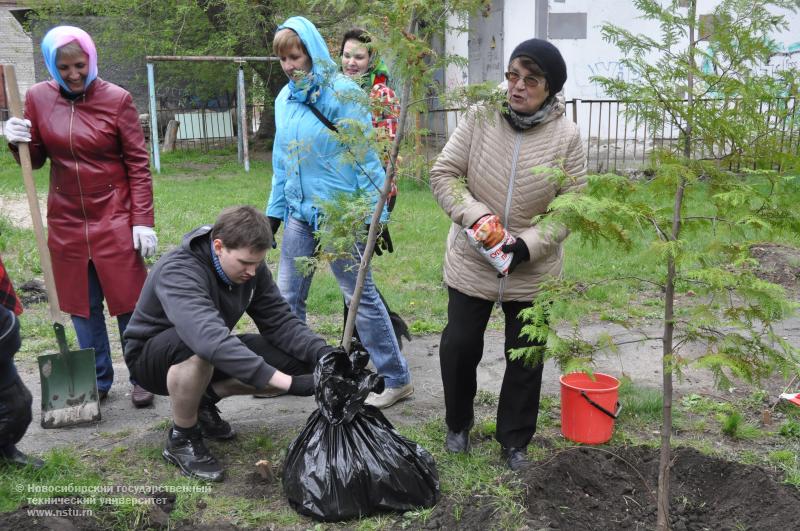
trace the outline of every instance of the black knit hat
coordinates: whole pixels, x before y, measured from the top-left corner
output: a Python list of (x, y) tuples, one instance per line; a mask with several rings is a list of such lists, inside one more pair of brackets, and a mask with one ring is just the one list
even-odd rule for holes
[(516, 58), (520, 56), (525, 56), (535, 61), (544, 72), (548, 83), (548, 88), (551, 95), (561, 91), (567, 78), (566, 65), (558, 49), (553, 45), (547, 41), (541, 39), (533, 38), (520, 43), (513, 51), (509, 60), (509, 64)]

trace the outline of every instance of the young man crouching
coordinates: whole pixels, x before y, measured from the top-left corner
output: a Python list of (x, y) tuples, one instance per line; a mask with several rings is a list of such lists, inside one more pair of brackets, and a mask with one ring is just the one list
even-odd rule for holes
[[(313, 368), (320, 357), (333, 349), (293, 314), (277, 287), (264, 260), (268, 249), (272, 247), (273, 237), (267, 217), (253, 207), (242, 206), (224, 209), (213, 226), (203, 226), (184, 236), (182, 245), (166, 254), (157, 262), (148, 276), (125, 334), (125, 359), (132, 377), (144, 388), (153, 393), (170, 397), (173, 421), (162, 456), (169, 462), (179, 467), (184, 475), (210, 481), (222, 481), (225, 470), (204, 445), (203, 437), (227, 441), (235, 436), (235, 431), (220, 416), (216, 404), (221, 398), (280, 389), (297, 396), (313, 395)], [(258, 328), (258, 334), (233, 334), (232, 330), (246, 311)]]

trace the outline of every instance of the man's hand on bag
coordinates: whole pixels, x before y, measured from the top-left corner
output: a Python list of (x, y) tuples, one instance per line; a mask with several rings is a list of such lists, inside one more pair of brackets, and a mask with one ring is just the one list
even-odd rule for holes
[(374, 253), (380, 256), (382, 255), (384, 250), (390, 253), (394, 251), (393, 245), (387, 224), (382, 224), (381, 229), (376, 241), (374, 249)]
[(143, 258), (147, 258), (155, 255), (158, 241), (155, 231), (151, 227), (143, 226), (133, 226), (132, 231), (134, 249), (138, 250)]
[(15, 145), (21, 142), (31, 142), (31, 136), (30, 132), (31, 124), (30, 120), (11, 117), (5, 122), (3, 132), (8, 143)]
[(335, 347), (328, 345), (326, 345), (319, 350), (316, 357), (317, 362), (326, 355), (333, 352), (340, 351), (345, 352), (342, 347)]
[[(518, 265), (524, 261), (530, 261), (530, 254), (526, 243), (521, 238), (517, 238), (513, 243), (507, 244), (501, 247), (501, 250), (506, 253), (513, 253), (512, 259), (508, 270), (508, 274), (511, 274)], [(498, 279), (504, 275), (498, 274)]]
[(288, 390), (288, 394), (296, 396), (310, 396), (314, 395), (315, 388), (314, 385), (314, 378), (313, 374), (304, 374), (302, 375), (298, 375), (292, 376), (292, 380)]

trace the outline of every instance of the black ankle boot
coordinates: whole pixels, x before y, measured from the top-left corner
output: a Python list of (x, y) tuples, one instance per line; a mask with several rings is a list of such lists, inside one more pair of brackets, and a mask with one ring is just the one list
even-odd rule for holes
[(505, 463), (511, 470), (518, 471), (526, 467), (530, 462), (527, 457), (527, 447), (508, 447), (510, 448), (502, 447), (501, 454)]
[(455, 431), (448, 429), (445, 442), (446, 450), (452, 453), (469, 453), (469, 439), (470, 431), (473, 426), (474, 421), (470, 421), (466, 428), (460, 431)]
[(165, 460), (179, 467), (183, 475), (201, 480), (218, 482), (223, 480), (224, 476), (223, 468), (206, 447), (199, 428), (195, 427), (187, 432), (181, 432), (172, 427), (169, 432), (165, 448), (162, 453)]
[(236, 433), (229, 423), (221, 418), (219, 410), (216, 405), (205, 400), (202, 400), (198, 410), (198, 423), (203, 437), (219, 441), (229, 440), (235, 437)]
[(22, 452), (13, 445), (0, 451), (0, 465), (7, 464), (20, 467), (29, 466), (36, 469), (40, 469), (44, 466), (44, 462), (40, 459), (26, 454)]

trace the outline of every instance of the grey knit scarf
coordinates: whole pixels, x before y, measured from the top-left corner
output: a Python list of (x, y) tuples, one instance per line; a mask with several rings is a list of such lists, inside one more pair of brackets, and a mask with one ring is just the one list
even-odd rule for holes
[(535, 113), (529, 115), (518, 113), (509, 106), (508, 102), (504, 102), (503, 109), (501, 113), (511, 127), (518, 131), (525, 131), (544, 121), (547, 116), (549, 116), (557, 102), (556, 97), (549, 97)]

